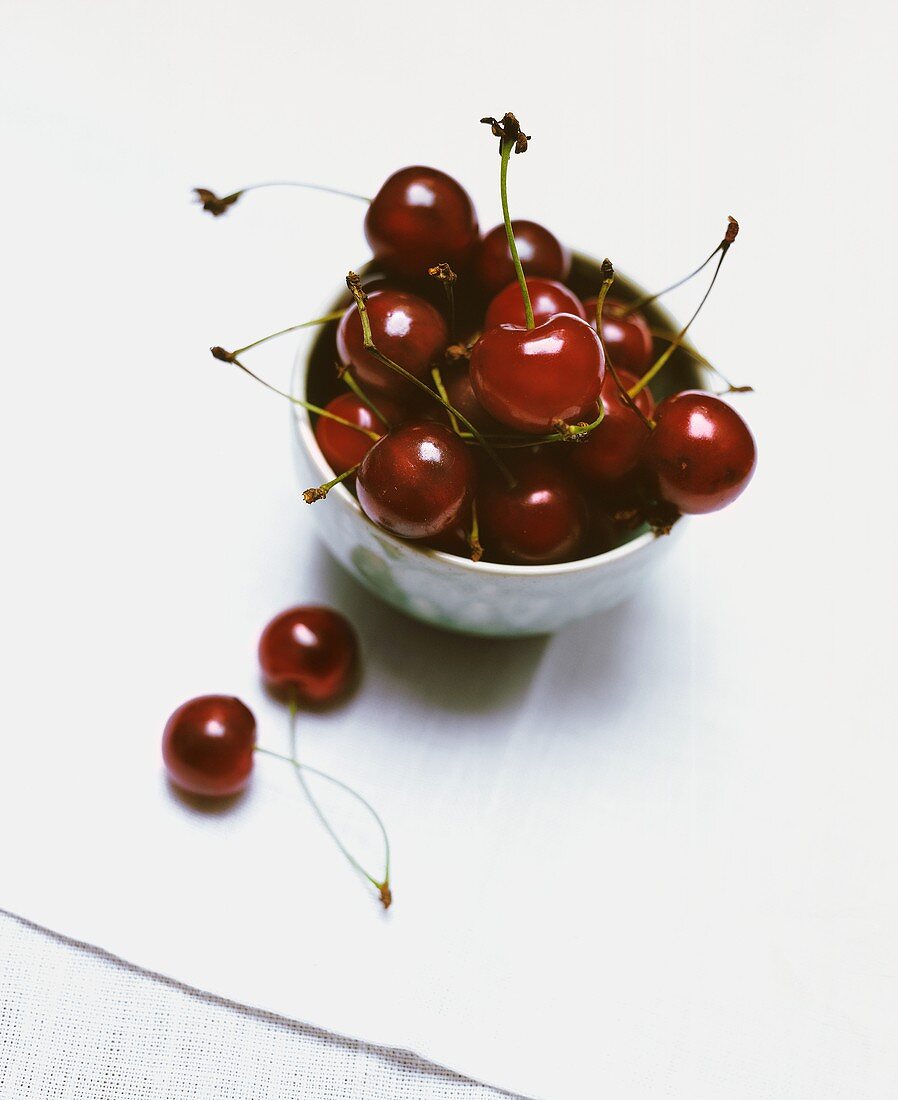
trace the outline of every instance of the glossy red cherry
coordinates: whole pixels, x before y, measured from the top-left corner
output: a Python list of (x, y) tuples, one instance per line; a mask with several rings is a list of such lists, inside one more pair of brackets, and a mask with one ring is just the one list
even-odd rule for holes
[(452, 364), (448, 364), (440, 370), (442, 379), (450, 404), (480, 431), (496, 433), (505, 429), (481, 405), (474, 392), (467, 360)]
[(365, 218), (365, 234), (379, 265), (391, 272), (409, 277), (426, 277), (428, 268), (442, 262), (447, 263), (457, 271), (467, 263), (478, 241), (479, 228), (476, 213), (469, 195), (455, 179), (438, 169), (416, 166), (403, 169), (389, 176), (372, 201)]
[(472, 522), (471, 511), (468, 506), (461, 514), (452, 526), (432, 539), (428, 541), (428, 545), (432, 548), (452, 555), (469, 559), (471, 558), (471, 547), (469, 540)]
[[(549, 230), (534, 222), (526, 220), (513, 220), (511, 223), (518, 252), (525, 274), (563, 281), (568, 277), (571, 265), (571, 254)], [(500, 224), (488, 232), (479, 243), (475, 252), (474, 269), (484, 293), (491, 297), (495, 295), (516, 278), (504, 224)]]
[[(554, 280), (530, 276), (526, 281), (530, 297), (535, 325), (540, 324), (559, 313), (568, 313), (586, 320), (587, 315), (579, 298), (564, 285)], [(504, 323), (517, 325), (522, 327), (526, 326), (526, 315), (519, 283), (515, 280), (496, 295), (488, 307), (484, 322), (485, 331)]]
[[(375, 441), (363, 433), (324, 416), (318, 416), (313, 432), (325, 458), (336, 474), (343, 473), (359, 463)], [(378, 410), (388, 419), (389, 425), (376, 415), (368, 405), (353, 393), (343, 393), (333, 399), (325, 406), (325, 410), (364, 429), (383, 435), (388, 431), (390, 425), (398, 423), (404, 415), (400, 405), (381, 395), (377, 403)]]
[(684, 391), (667, 398), (658, 405), (655, 416), (657, 426), (648, 443), (647, 454), (663, 498), (684, 513), (704, 513), (718, 510), (735, 500), (745, 488), (753, 475), (756, 463), (756, 446), (750, 430), (740, 415), (730, 406), (715, 396), (699, 391)]
[[(602, 486), (619, 481), (635, 470), (641, 461), (650, 431), (644, 420), (624, 402), (612, 375), (609, 371), (605, 377), (601, 397), (605, 412), (604, 419), (586, 438), (565, 449), (575, 470), (590, 483)], [(654, 403), (648, 388), (643, 388), (635, 399), (638, 407), (648, 419), (653, 415)], [(628, 389), (638, 382), (637, 376), (619, 368), (617, 372), (624, 387)]]
[(541, 453), (518, 453), (507, 461), (517, 483), (511, 488), (496, 470), (486, 472), (476, 497), (481, 541), (487, 559), (523, 565), (540, 565), (574, 559), (583, 546), (589, 523), (586, 502), (574, 479), (556, 461)]
[[(653, 338), (646, 318), (637, 310), (622, 317), (623, 304), (609, 297), (603, 308), (603, 339), (606, 351), (616, 367), (631, 371), (638, 376), (644, 374), (653, 361), (654, 349)], [(596, 298), (590, 298), (583, 303), (587, 318), (594, 328), (596, 323), (595, 317)]]
[(363, 460), (357, 475), (357, 492), (360, 505), (370, 519), (389, 531), (407, 539), (427, 539), (438, 535), (454, 525), (471, 499), (476, 481), (475, 465), (464, 442), (451, 430), (436, 422), (412, 422), (392, 430), (370, 449)]
[(280, 696), (294, 699), (300, 703), (316, 705), (327, 704), (344, 695), (352, 682), (358, 664), (358, 644), (355, 632), (345, 616), (330, 608), (319, 606), (299, 606), (284, 611), (269, 622), (261, 634), (258, 646), (258, 657), (263, 679), (267, 687)]
[[(431, 362), (448, 344), (448, 331), (442, 315), (430, 304), (416, 295), (394, 290), (380, 290), (369, 294), (366, 304), (374, 342), (381, 353), (418, 378), (428, 378)], [(361, 386), (380, 393), (406, 394), (413, 386), (397, 373), (376, 360), (364, 345), (362, 328), (357, 308), (353, 305), (348, 308), (341, 319), (337, 331), (337, 350), (342, 362), (349, 365)]]
[(583, 410), (598, 400), (604, 375), (604, 356), (597, 335), (584, 320), (571, 315), (560, 314), (531, 330), (518, 326), (500, 325), (486, 332), (474, 347), (470, 362), (470, 372), (475, 395), (486, 410), (505, 425), (530, 434), (551, 433), (555, 420), (578, 421)]
[(253, 767), (253, 754), (256, 738), (256, 722), (252, 713), (238, 698), (218, 695), (206, 695), (189, 700), (173, 712), (165, 726), (162, 742), (162, 750), (165, 767), (171, 781), (184, 790), (197, 795), (217, 797), (233, 795), (246, 785)]

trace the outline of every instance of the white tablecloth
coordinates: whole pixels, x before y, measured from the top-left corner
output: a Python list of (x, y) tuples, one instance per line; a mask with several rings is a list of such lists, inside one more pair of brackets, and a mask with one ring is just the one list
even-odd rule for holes
[(248, 1009), (130, 966), (98, 949), (66, 939), (5, 913), (0, 916), (0, 1096), (14, 1100), (248, 1100), (371, 1100), (374, 1096), (402, 1100), (493, 1100), (512, 1095), (478, 1084), (408, 1054), (346, 1039), (267, 1013)]

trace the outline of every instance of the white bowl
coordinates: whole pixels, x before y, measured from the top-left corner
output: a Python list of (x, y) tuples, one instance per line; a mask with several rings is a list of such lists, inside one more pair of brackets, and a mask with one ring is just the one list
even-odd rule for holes
[[(570, 562), (540, 566), (519, 566), (472, 561), (400, 539), (372, 523), (363, 513), (354, 495), (340, 484), (325, 499), (310, 506), (320, 536), (336, 559), (371, 591), (394, 606), (419, 619), (453, 631), (490, 636), (523, 636), (552, 632), (573, 621), (612, 608), (633, 594), (683, 531), (684, 520), (678, 521), (670, 535), (657, 537), (649, 530), (607, 553)], [(298, 445), (297, 455), (303, 489), (323, 483), (334, 476), (315, 439), (310, 413), (300, 406), (294, 406)], [(292, 393), (306, 395), (313, 348), (319, 339), (332, 339), (332, 331), (304, 333), (296, 356)], [(675, 324), (662, 310), (649, 310), (651, 322), (672, 332)], [(595, 261), (578, 255), (574, 262), (593, 275), (599, 270)], [(617, 278), (617, 285), (630, 295), (640, 293), (633, 283)], [(681, 379), (690, 369), (681, 361), (678, 367)], [(687, 384), (696, 383), (693, 370)]]

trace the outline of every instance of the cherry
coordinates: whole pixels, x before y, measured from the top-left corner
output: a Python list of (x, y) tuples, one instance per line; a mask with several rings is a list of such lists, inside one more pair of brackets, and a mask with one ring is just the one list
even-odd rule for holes
[[(570, 253), (549, 230), (534, 222), (526, 220), (513, 220), (511, 224), (523, 269), (528, 274), (561, 281), (565, 280), (570, 272), (571, 262)], [(481, 286), (487, 295), (494, 296), (517, 277), (515, 271), (507, 241), (504, 224), (500, 224), (489, 231), (478, 244), (475, 254), (474, 268)]]
[(481, 540), (487, 558), (521, 565), (539, 565), (568, 560), (577, 556), (587, 534), (588, 520), (586, 501), (573, 479), (558, 463), (541, 452), (519, 452), (507, 461), (516, 482), (512, 488), (496, 471), (486, 470), (476, 498)]
[[(535, 323), (539, 324), (560, 313), (568, 313), (586, 320), (587, 314), (579, 298), (564, 285), (554, 280), (537, 277), (526, 278)], [(494, 297), (487, 310), (483, 329), (488, 330), (502, 323), (514, 324), (522, 327), (526, 326), (526, 313), (519, 285), (516, 281), (507, 286)]]
[(583, 556), (595, 556), (605, 553), (619, 545), (621, 541), (619, 530), (608, 510), (606, 505), (599, 501), (589, 499), (587, 505), (589, 522), (586, 540), (583, 550)]
[(470, 538), (472, 519), (470, 507), (466, 507), (452, 526), (427, 542), (430, 547), (452, 555), (470, 559), (472, 555), (472, 548)]
[(647, 454), (663, 498), (684, 513), (697, 514), (718, 510), (737, 498), (751, 480), (756, 464), (756, 446), (750, 430), (740, 415), (730, 406), (715, 396), (699, 391), (685, 391), (668, 397), (660, 403), (655, 413), (656, 427), (648, 442)]
[(478, 429), (483, 432), (492, 433), (503, 430), (501, 425), (481, 405), (474, 392), (467, 361), (446, 365), (441, 371), (441, 376), (450, 404)]
[[(624, 315), (625, 305), (609, 297), (605, 302), (602, 319), (602, 334), (606, 352), (617, 368), (631, 371), (639, 377), (645, 372), (652, 360), (654, 347), (652, 334), (645, 318), (638, 310)], [(587, 319), (595, 327), (596, 298), (590, 298), (583, 302)]]
[(189, 700), (176, 709), (168, 719), (163, 733), (162, 750), (165, 767), (171, 781), (184, 790), (197, 795), (219, 797), (235, 794), (246, 785), (252, 770), (257, 725), (252, 713), (238, 698), (218, 695), (205, 695)]
[(470, 362), (471, 378), (475, 395), (486, 410), (504, 425), (531, 434), (553, 431), (556, 421), (578, 420), (584, 410), (595, 403), (599, 395), (604, 375), (604, 355), (597, 335), (582, 318), (560, 314), (531, 329), (514, 325), (502, 324), (486, 332), (473, 349)]
[(357, 430), (328, 417), (320, 416), (315, 423), (314, 434), (324, 456), (336, 474), (341, 474), (357, 465), (376, 440), (365, 432), (385, 434), (391, 425), (402, 419), (403, 413), (400, 405), (379, 394), (377, 408), (388, 419), (389, 424), (373, 412), (371, 407), (353, 393), (344, 393), (331, 400), (324, 410), (365, 430)]
[(462, 186), (450, 176), (436, 169), (417, 166), (403, 169), (389, 176), (372, 201), (365, 218), (365, 233), (378, 264), (390, 272), (405, 276), (425, 277), (429, 268), (441, 262), (449, 263), (456, 271), (465, 265), (478, 241), (478, 221), (471, 199)]
[[(601, 394), (605, 415), (600, 424), (584, 439), (567, 448), (573, 468), (590, 483), (601, 486), (617, 482), (635, 470), (641, 461), (650, 432), (649, 426), (624, 400), (610, 371), (605, 377)], [(654, 403), (648, 388), (643, 388), (634, 400), (646, 418), (651, 418), (654, 408)], [(617, 373), (623, 386), (629, 389), (639, 380), (626, 370), (618, 369)]]
[(392, 533), (411, 539), (428, 539), (440, 534), (454, 525), (471, 499), (475, 483), (475, 466), (467, 447), (453, 431), (436, 422), (412, 422), (392, 430), (370, 448), (357, 473), (357, 492), (360, 505), (370, 519)]
[(264, 683), (274, 693), (303, 704), (320, 705), (330, 703), (345, 694), (352, 681), (358, 662), (358, 644), (355, 632), (345, 616), (330, 608), (319, 606), (299, 606), (284, 611), (269, 622), (261, 634), (258, 646), (258, 657)]
[[(431, 304), (414, 295), (396, 290), (379, 290), (368, 295), (366, 305), (375, 344), (382, 353), (419, 379), (427, 377), (433, 358), (444, 349), (448, 341), (448, 331), (443, 317)], [(375, 358), (364, 346), (362, 326), (356, 305), (351, 305), (340, 320), (337, 332), (337, 349), (342, 362), (350, 366), (362, 387), (381, 393), (406, 394), (411, 384)]]

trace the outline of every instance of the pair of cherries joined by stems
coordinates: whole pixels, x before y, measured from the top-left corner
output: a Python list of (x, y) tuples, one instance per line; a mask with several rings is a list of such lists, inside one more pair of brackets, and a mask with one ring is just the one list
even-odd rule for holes
[[(303, 495), (309, 503), (322, 499), (339, 482), (353, 483), (364, 514), (392, 534), (473, 557), (531, 566), (566, 560), (611, 548), (626, 528), (647, 521), (660, 533), (680, 514), (715, 511), (737, 498), (752, 477), (756, 459), (754, 439), (740, 415), (716, 394), (697, 391), (676, 392), (655, 406), (649, 386), (677, 350), (711, 290), (738, 229), (733, 218), (721, 243), (695, 271), (663, 292), (683, 284), (719, 257), (710, 284), (695, 313), (678, 333), (653, 334), (641, 309), (660, 294), (628, 303), (610, 295), (614, 270), (606, 260), (596, 297), (582, 301), (566, 284), (572, 256), (548, 230), (534, 222), (510, 220), (506, 175), (512, 153), (525, 152), (529, 139), (511, 113), (483, 120), (499, 140), (502, 223), (481, 237), (473, 204), (460, 183), (436, 169), (413, 167), (394, 173), (370, 202), (364, 226), (380, 276), (365, 284), (352, 271), (346, 280), (353, 300), (348, 309), (307, 324), (338, 320), (336, 338), (339, 372), (348, 389), (321, 408), (284, 394), (315, 413), (315, 436), (336, 477)], [(222, 214), (243, 192), (219, 199), (209, 191), (198, 192), (207, 211)], [(215, 356), (247, 369), (238, 357), (267, 338), (233, 352), (213, 348)], [(655, 336), (668, 344), (654, 363)]]
[[(222, 695), (204, 695), (186, 701), (171, 714), (165, 726), (162, 741), (162, 755), (167, 774), (174, 785), (192, 795), (208, 798), (226, 798), (242, 792), (251, 778), (256, 752), (292, 765), (305, 794), (318, 817), (350, 864), (375, 888), (385, 909), (392, 901), (389, 842), (383, 822), (369, 802), (342, 781), (300, 761), (297, 754), (297, 713), (300, 708), (318, 709), (333, 705), (348, 694), (357, 678), (359, 649), (356, 633), (343, 614), (324, 606), (299, 606), (283, 612), (267, 623), (258, 642), (258, 659), (263, 683), (270, 693), (290, 706), (290, 750), (287, 756), (256, 745), (256, 721), (252, 712), (239, 698)], [(383, 838), (385, 853), (384, 873), (373, 876), (361, 866), (343, 844), (306, 781), (306, 771), (338, 787), (360, 802), (373, 818)]]

